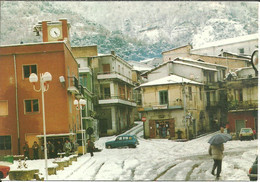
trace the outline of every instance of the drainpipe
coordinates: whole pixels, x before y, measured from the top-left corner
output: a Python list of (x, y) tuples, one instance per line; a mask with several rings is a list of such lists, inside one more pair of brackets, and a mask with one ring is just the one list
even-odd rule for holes
[(20, 156), (20, 133), (19, 128), (20, 130), (19, 123), (19, 114), (18, 110), (19, 112), (18, 107), (18, 88), (17, 81), (16, 62), (16, 58), (15, 54), (13, 55), (14, 65), (15, 81), (15, 91), (16, 107), (16, 116), (17, 126), (17, 130), (18, 146), (18, 153)]

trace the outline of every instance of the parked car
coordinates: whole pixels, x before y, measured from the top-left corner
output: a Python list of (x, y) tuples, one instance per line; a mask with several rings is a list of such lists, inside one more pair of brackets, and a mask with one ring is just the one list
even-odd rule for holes
[(122, 136), (118, 136), (114, 141), (109, 141), (105, 143), (106, 148), (113, 148), (124, 147), (135, 148), (139, 143), (136, 136), (134, 135), (120, 135)]
[(241, 128), (239, 135), (239, 138), (241, 141), (245, 139), (253, 140), (254, 138), (253, 130), (250, 128)]
[(249, 170), (249, 174), (248, 174), (250, 181), (257, 181), (258, 171), (258, 156), (257, 156), (252, 166)]
[(10, 167), (8, 166), (0, 165), (0, 179), (6, 178), (10, 170)]

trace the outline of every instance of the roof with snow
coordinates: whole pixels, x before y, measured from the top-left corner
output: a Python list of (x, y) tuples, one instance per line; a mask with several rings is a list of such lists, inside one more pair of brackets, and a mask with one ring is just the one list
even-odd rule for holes
[[(144, 75), (158, 69), (159, 68), (165, 65), (166, 64), (170, 63), (179, 64), (185, 65), (198, 68), (205, 70), (214, 71), (219, 71), (216, 69), (203, 66), (196, 65), (191, 63), (187, 63), (180, 61), (167, 61), (169, 62), (165, 62), (154, 68), (149, 71), (147, 71), (140, 75)], [(204, 62), (200, 62), (198, 63), (202, 63)], [(206, 62), (205, 66), (207, 64)], [(193, 61), (195, 61), (194, 59)], [(211, 64), (210, 62), (209, 64)]]
[(174, 48), (173, 48), (169, 50), (162, 52), (162, 54), (166, 52), (167, 52), (175, 50), (186, 47), (190, 46), (191, 48), (193, 47), (189, 44), (181, 46)]
[(193, 63), (197, 63), (211, 66), (215, 66), (218, 67), (227, 68), (227, 67), (222, 65), (210, 63), (206, 62), (201, 59), (198, 59), (202, 61), (200, 61), (188, 58), (178, 57), (176, 58), (174, 60), (178, 59), (188, 61)]
[(140, 85), (140, 87), (144, 87), (160, 85), (178, 84), (184, 83), (200, 85), (204, 85), (203, 84), (195, 81), (189, 80), (191, 79), (186, 79), (186, 78), (175, 75), (171, 75), (166, 77), (165, 77), (155, 80), (145, 83)]
[[(252, 56), (238, 54), (236, 53), (231, 52), (227, 51), (224, 51), (223, 54), (226, 54), (238, 57), (239, 58), (243, 58), (250, 59), (251, 57)], [(222, 56), (222, 54), (218, 55), (221, 56)]]
[(143, 72), (144, 71), (148, 71), (154, 68), (155, 67), (150, 66), (146, 64), (135, 61), (127, 61), (129, 64), (133, 66), (133, 69), (132, 70)]
[(252, 34), (248, 35), (242, 36), (231, 38), (225, 39), (213, 42), (207, 43), (200, 47), (198, 47), (194, 49), (191, 50), (196, 50), (212, 47), (225, 45), (237, 43), (242, 42), (253, 40), (259, 39), (258, 38), (258, 34)]
[(216, 69), (207, 67), (193, 64), (180, 61), (171, 61), (174, 63), (185, 65), (198, 68), (205, 70), (214, 71), (219, 71)]

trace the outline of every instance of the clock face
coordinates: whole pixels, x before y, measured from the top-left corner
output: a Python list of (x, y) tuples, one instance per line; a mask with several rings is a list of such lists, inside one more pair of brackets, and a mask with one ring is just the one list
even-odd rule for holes
[(54, 38), (56, 38), (60, 36), (61, 34), (61, 32), (59, 28), (55, 27), (53, 28), (51, 28), (50, 31), (50, 36)]

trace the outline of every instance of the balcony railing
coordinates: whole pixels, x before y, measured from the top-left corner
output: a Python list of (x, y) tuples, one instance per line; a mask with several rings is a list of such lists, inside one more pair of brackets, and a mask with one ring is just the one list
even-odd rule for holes
[(99, 72), (97, 75), (97, 79), (118, 79), (123, 81), (132, 85), (134, 85), (134, 84), (131, 78), (128, 77), (118, 72), (114, 71), (110, 72)]
[(172, 109), (182, 109), (183, 107), (183, 103), (180, 99), (179, 101), (173, 101), (169, 102), (166, 104), (161, 104), (157, 102), (155, 102), (147, 103), (137, 110), (141, 111), (156, 110)]
[(135, 100), (131, 98), (126, 98), (125, 95), (103, 95), (99, 96), (100, 101), (101, 100), (110, 99), (119, 99), (126, 100), (130, 101), (135, 102)]
[(245, 110), (254, 109), (258, 108), (258, 100), (254, 100), (242, 101), (238, 101), (234, 100), (236, 101), (229, 101), (228, 104), (228, 109), (231, 110), (238, 110), (242, 109)]
[(127, 98), (123, 95), (100, 95), (99, 98), (99, 104), (116, 104), (116, 103), (128, 105), (132, 106), (136, 106), (136, 104), (135, 100), (131, 98)]
[(68, 77), (68, 89), (67, 90), (72, 93), (78, 94), (79, 93), (79, 89), (78, 80), (76, 77)]

